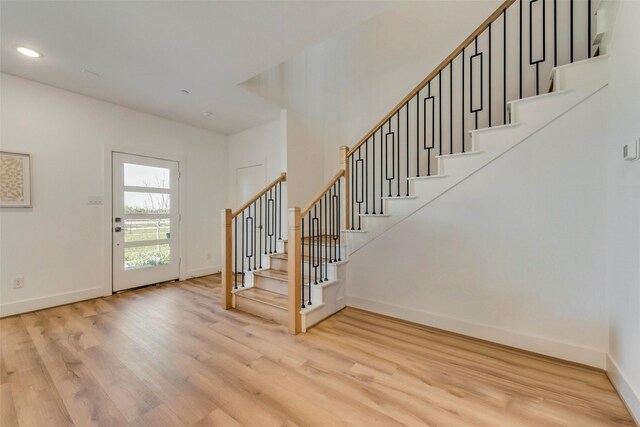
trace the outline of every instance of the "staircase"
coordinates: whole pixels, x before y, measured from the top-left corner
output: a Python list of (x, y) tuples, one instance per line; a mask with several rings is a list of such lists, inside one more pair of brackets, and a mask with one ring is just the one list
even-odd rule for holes
[(593, 24), (595, 15), (592, 1), (554, 0), (552, 8), (547, 8), (544, 0), (507, 0), (490, 16), (412, 91), (351, 148), (341, 146), (339, 171), (306, 206), (287, 208), (281, 194), (285, 173), (234, 213), (229, 208), (222, 212), (223, 238), (223, 305), (256, 315), (287, 327), (291, 334), (302, 332), (345, 306), (345, 287), (349, 256), (398, 223), (490, 164), (605, 86), (607, 82), (607, 56), (599, 56), (596, 41), (604, 39)]
[(380, 209), (384, 214), (354, 214), (355, 219), (350, 229), (342, 230), (346, 235), (348, 253), (352, 254), (408, 216), (421, 209), (460, 183), (479, 170), (485, 167), (519, 144), (604, 87), (607, 83), (608, 56), (600, 56), (557, 67), (552, 70), (550, 86), (555, 88), (553, 92), (512, 101), (507, 104), (509, 122), (504, 125), (490, 127), (470, 131), (470, 143), (466, 152), (446, 154), (436, 156), (431, 175), (407, 177), (400, 185), (408, 191), (407, 196), (383, 196)]
[[(245, 286), (233, 291), (236, 309), (256, 315), (282, 325), (288, 325), (288, 298), (289, 264), (288, 241), (284, 240), (279, 251), (265, 257), (266, 268), (245, 273), (247, 277)], [(306, 272), (312, 271), (304, 276), (305, 290), (305, 307), (301, 312), (301, 332), (344, 307), (337, 308), (338, 301), (344, 299), (344, 287), (340, 285), (339, 277), (342, 267), (347, 261), (329, 259), (324, 257), (318, 257), (318, 264), (326, 264), (326, 269), (322, 268), (322, 280), (317, 276), (321, 272), (313, 267), (314, 261), (308, 255), (301, 259)], [(325, 235), (320, 237), (322, 250), (328, 253), (332, 237)], [(312, 238), (305, 238), (303, 245), (307, 254), (311, 253), (313, 246)], [(342, 297), (337, 296), (342, 290)]]

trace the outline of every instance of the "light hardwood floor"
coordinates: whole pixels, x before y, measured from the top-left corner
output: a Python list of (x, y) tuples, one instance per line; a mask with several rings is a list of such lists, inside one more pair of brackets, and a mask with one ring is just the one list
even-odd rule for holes
[(501, 426), (594, 426), (635, 425), (603, 372), (550, 359), (347, 308), (302, 336), (289, 336), (285, 327), (236, 311), (221, 310), (219, 277), (209, 277), (144, 289), (0, 320), (1, 340), (0, 379), (1, 425), (49, 427), (73, 425), (128, 426), (313, 426), (385, 426), (408, 425), (459, 426), (474, 425)]

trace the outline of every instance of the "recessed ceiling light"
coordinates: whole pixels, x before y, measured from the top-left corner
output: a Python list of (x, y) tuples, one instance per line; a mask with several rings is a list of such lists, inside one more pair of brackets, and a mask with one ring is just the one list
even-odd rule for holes
[(32, 49), (24, 47), (17, 47), (17, 51), (26, 56), (33, 58), (40, 58), (42, 55), (38, 52)]
[(189, 93), (191, 92), (185, 89), (183, 89), (179, 91), (181, 92), (181, 93), (185, 95), (191, 94)]
[(204, 111), (202, 114), (204, 115), (202, 116), (209, 117), (213, 115), (213, 113), (209, 111)]

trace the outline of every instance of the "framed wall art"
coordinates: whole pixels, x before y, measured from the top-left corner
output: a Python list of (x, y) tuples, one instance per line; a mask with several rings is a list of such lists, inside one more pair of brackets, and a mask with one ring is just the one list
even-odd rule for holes
[(31, 207), (31, 160), (29, 154), (0, 151), (0, 207)]

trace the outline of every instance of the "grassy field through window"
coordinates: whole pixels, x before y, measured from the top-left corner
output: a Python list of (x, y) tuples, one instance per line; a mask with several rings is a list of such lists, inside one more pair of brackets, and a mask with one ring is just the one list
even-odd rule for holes
[[(151, 219), (137, 220), (125, 220), (124, 228), (125, 238), (125, 242), (133, 242), (162, 240), (170, 238), (170, 219)], [(152, 245), (126, 248), (124, 256), (125, 269), (147, 266), (164, 265), (170, 263), (170, 249), (169, 245), (165, 243)]]

